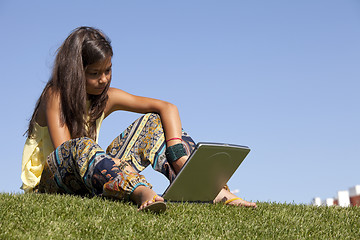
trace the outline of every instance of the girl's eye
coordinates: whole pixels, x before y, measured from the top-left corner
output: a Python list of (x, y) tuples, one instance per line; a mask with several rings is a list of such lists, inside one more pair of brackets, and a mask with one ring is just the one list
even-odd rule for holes
[(98, 72), (89, 72), (88, 75), (92, 77), (97, 77), (98, 76)]

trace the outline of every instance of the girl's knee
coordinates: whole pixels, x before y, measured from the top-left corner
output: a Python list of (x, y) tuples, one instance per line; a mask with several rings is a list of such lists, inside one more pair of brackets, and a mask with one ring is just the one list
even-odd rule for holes
[(147, 117), (147, 123), (148, 121), (147, 126), (148, 126), (153, 129), (157, 129), (158, 130), (163, 131), (163, 129), (160, 115), (156, 113), (149, 113), (144, 116)]
[(159, 114), (157, 113), (148, 113), (144, 115), (147, 116), (149, 120), (154, 121), (160, 121), (161, 119)]

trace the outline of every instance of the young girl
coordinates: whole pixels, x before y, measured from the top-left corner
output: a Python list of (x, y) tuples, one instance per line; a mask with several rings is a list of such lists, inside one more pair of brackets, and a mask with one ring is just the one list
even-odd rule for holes
[[(164, 174), (171, 182), (186, 161), (188, 156), (194, 148), (195, 143), (182, 129), (179, 114), (176, 106), (164, 101), (132, 95), (121, 90), (110, 87), (112, 68), (112, 61), (113, 52), (108, 38), (99, 30), (88, 27), (81, 27), (76, 29), (71, 33), (58, 50), (52, 74), (37, 103), (31, 119), (27, 133), (28, 137), (24, 149), (22, 163), (22, 189), (26, 192), (59, 193), (94, 196), (95, 195), (118, 199), (123, 199), (133, 201), (139, 206), (139, 210), (148, 210), (160, 213), (166, 209), (164, 199), (156, 194), (144, 177), (139, 173), (150, 164), (158, 171)], [(104, 118), (116, 110), (123, 110), (146, 114), (133, 123), (111, 143), (106, 152), (99, 147), (97, 140), (100, 126)], [(238, 198), (225, 187), (213, 202), (224, 202), (230, 205), (240, 205), (256, 207), (256, 203), (251, 203)]]

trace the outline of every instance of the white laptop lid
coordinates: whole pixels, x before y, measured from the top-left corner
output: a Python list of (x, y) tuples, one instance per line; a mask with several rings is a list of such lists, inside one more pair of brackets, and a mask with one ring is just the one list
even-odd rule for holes
[(165, 191), (163, 195), (164, 199), (168, 201), (179, 201), (202, 202), (212, 202), (220, 191), (225, 185), (242, 162), (250, 151), (248, 147), (239, 145), (216, 143), (206, 143), (202, 142), (197, 144), (196, 149), (193, 151), (188, 160), (170, 186)]

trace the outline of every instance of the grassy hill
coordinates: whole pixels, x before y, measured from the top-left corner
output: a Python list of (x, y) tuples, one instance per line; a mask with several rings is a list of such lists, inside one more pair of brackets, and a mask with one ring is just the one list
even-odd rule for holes
[(258, 209), (252, 209), (231, 207), (220, 204), (215, 205), (207, 204), (169, 203), (166, 213), (159, 215), (148, 213), (139, 213), (136, 206), (128, 203), (106, 200), (99, 198), (92, 199), (70, 196), (35, 194), (4, 194), (0, 195), (0, 239), (258, 239), (360, 239), (360, 207), (343, 208), (339, 207), (316, 207), (303, 205), (268, 203), (258, 203)]

